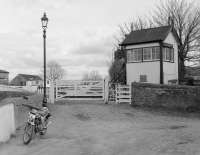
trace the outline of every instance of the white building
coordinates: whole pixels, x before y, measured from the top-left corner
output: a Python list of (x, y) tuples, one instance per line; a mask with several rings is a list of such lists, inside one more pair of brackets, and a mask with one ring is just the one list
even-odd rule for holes
[(161, 84), (168, 84), (169, 80), (178, 80), (178, 44), (176, 35), (173, 31), (172, 26), (162, 26), (164, 27), (159, 27), (139, 30), (131, 32), (124, 40), (121, 45), (122, 49), (126, 52), (126, 72), (127, 84), (131, 84), (133, 82), (143, 82)]

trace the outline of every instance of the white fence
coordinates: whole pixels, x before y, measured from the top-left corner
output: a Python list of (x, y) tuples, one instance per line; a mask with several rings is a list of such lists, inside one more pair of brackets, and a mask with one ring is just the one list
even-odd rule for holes
[(17, 91), (22, 91), (22, 88), (21, 88), (14, 86), (4, 85), (0, 85), (0, 91), (13, 91), (17, 92), (15, 91), (19, 92)]
[(7, 105), (1, 106), (0, 109), (0, 142), (4, 142), (8, 140), (9, 140), (10, 136), (15, 133), (15, 125), (14, 110), (14, 106), (13, 104), (9, 104)]
[(37, 90), (38, 86), (16, 86), (4, 85), (0, 85), (0, 91), (16, 91), (14, 92), (18, 91), (16, 92), (20, 91), (18, 92), (26, 91), (33, 92), (37, 92)]
[[(37, 87), (36, 93), (37, 92), (39, 94), (43, 94), (44, 90), (44, 87)], [(50, 87), (46, 87), (46, 93), (47, 97), (49, 97), (50, 91)]]
[(131, 104), (132, 99), (131, 96), (132, 96), (131, 93), (131, 86), (127, 85), (117, 85), (116, 88), (116, 95), (115, 99), (117, 104), (120, 103), (127, 103)]

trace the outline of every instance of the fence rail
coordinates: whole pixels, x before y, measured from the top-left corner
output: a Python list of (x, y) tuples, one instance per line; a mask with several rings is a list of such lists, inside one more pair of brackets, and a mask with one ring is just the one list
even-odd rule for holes
[(131, 86), (127, 85), (117, 85), (116, 88), (116, 102), (117, 104), (122, 103), (126, 103), (131, 104), (132, 99), (131, 96)]

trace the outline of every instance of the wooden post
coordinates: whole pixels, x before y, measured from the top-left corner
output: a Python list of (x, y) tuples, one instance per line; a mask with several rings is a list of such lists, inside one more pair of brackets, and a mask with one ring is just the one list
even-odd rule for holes
[(108, 84), (108, 78), (105, 78), (104, 81), (104, 103), (107, 104), (108, 104), (109, 90), (109, 84), (108, 86), (109, 82)]
[(55, 84), (52, 80), (50, 84), (49, 97), (50, 103), (54, 104), (55, 100), (55, 91), (54, 93), (55, 89), (54, 86), (55, 88)]
[(132, 102), (132, 85), (129, 85), (129, 95), (130, 99), (129, 97), (130, 103), (129, 103), (131, 106)]
[(105, 100), (105, 79), (103, 79), (101, 85), (102, 83), (102, 99)]
[(56, 89), (56, 93), (55, 91), (56, 94), (55, 97), (56, 95), (55, 99), (59, 98), (58, 97), (58, 83), (56, 81), (55, 85)]
[(118, 88), (119, 84), (116, 84), (115, 87), (115, 93), (116, 91), (115, 98), (115, 103), (118, 104), (118, 91), (119, 93)]

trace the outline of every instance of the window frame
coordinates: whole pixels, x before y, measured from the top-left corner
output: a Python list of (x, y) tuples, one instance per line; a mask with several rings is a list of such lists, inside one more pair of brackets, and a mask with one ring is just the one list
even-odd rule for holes
[(171, 62), (174, 63), (174, 48), (172, 46), (171, 51)]
[[(142, 57), (143, 53), (142, 55), (143, 51), (143, 49), (141, 48), (134, 48), (132, 49), (128, 49), (127, 52), (127, 62), (129, 63), (138, 62), (142, 62)], [(135, 53), (136, 57), (138, 60), (134, 60), (133, 57), (134, 59), (133, 54), (135, 51), (136, 55)], [(139, 54), (137, 53), (141, 53), (141, 60), (139, 59), (137, 58), (139, 58)], [(138, 51), (141, 50), (142, 50), (142, 51)]]
[[(152, 57), (152, 53), (153, 47), (144, 47), (143, 50), (143, 59), (142, 57), (143, 61), (152, 61), (153, 60)], [(150, 59), (144, 59), (145, 53), (144, 55), (145, 52), (150, 52)], [(150, 51), (145, 51), (145, 49), (150, 49)], [(149, 53), (147, 53), (147, 54), (148, 54)]]
[[(127, 63), (138, 63), (147, 62), (151, 62), (160, 61), (160, 46), (152, 46), (148, 47), (134, 48), (126, 49), (126, 59)], [(143, 56), (144, 52), (143, 53), (144, 49), (143, 51), (144, 48), (152, 48), (152, 52), (153, 50), (153, 48), (158, 48), (159, 50), (159, 59), (154, 59), (153, 60), (153, 55), (151, 56), (152, 58), (151, 60), (143, 60)], [(138, 49), (142, 50), (141, 53), (142, 53), (141, 57), (142, 55), (142, 60), (138, 61), (135, 61), (131, 60), (129, 55), (132, 50), (135, 50), (133, 49)]]
[[(159, 61), (160, 59), (160, 47), (159, 46), (155, 46), (153, 47), (152, 48), (152, 61)], [(157, 53), (158, 54), (158, 58), (155, 58), (153, 58), (153, 51), (155, 51), (155, 57), (156, 57)], [(156, 52), (157, 50), (156, 50), (158, 47), (158, 53)]]
[[(175, 48), (171, 47), (164, 46), (163, 49), (163, 62), (169, 62), (174, 63), (174, 49)], [(167, 59), (167, 54), (166, 56), (167, 52), (166, 49), (169, 49), (169, 59)]]

